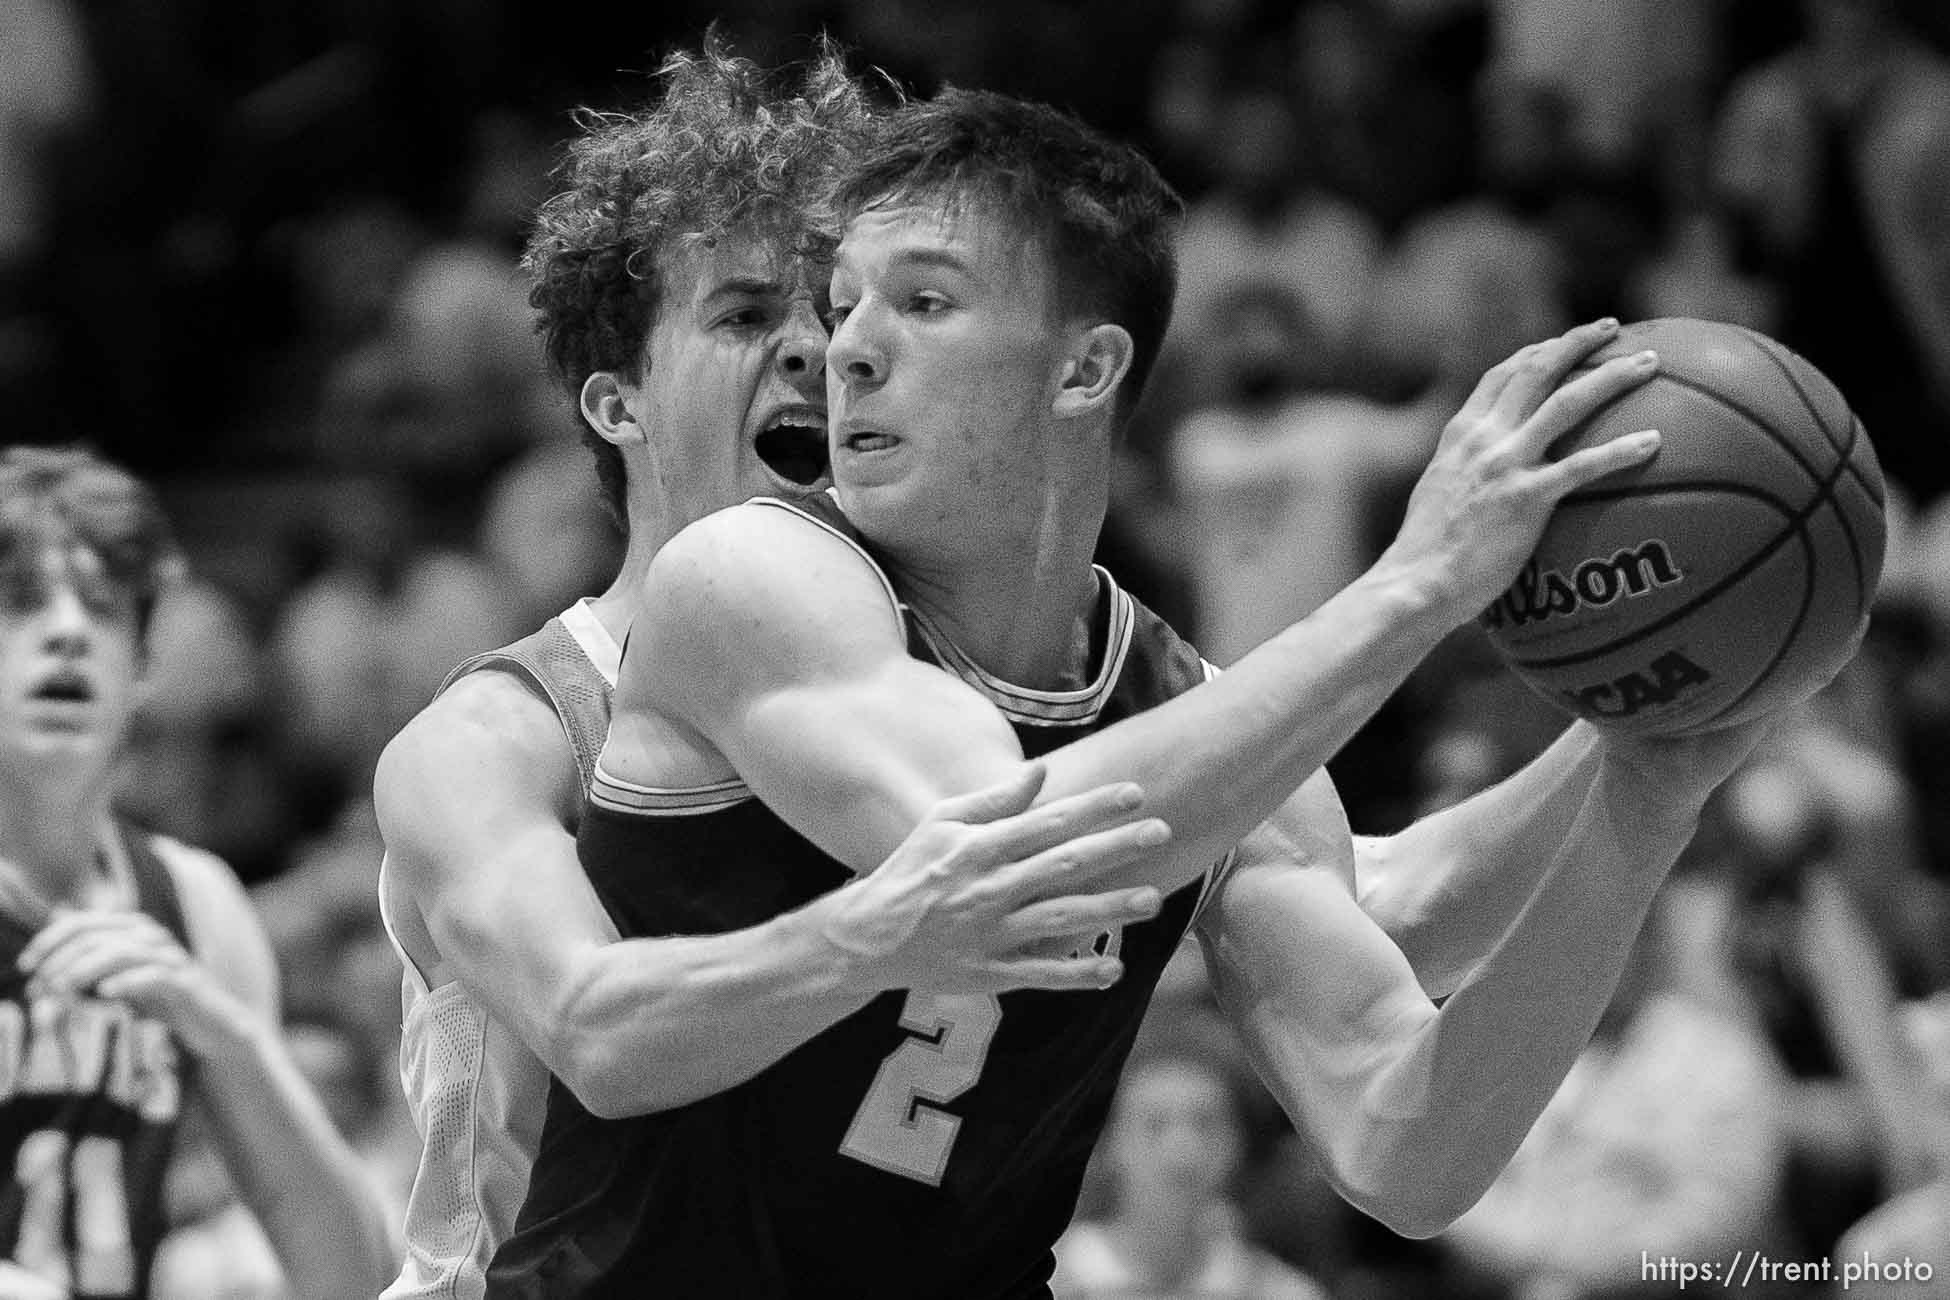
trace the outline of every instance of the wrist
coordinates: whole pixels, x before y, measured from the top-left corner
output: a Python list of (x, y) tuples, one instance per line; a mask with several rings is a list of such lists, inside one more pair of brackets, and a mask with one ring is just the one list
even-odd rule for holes
[(818, 897), (805, 906), (785, 914), (772, 923), (774, 950), (804, 973), (804, 986), (818, 998), (861, 1003), (891, 987), (877, 975), (879, 965), (868, 948), (853, 941), (846, 928), (849, 894), (856, 884), (850, 883)]
[(1401, 556), (1392, 547), (1350, 586), (1376, 603), (1391, 627), (1404, 630), (1417, 643), (1426, 642), (1428, 649), (1455, 628), (1481, 611), (1460, 606), (1450, 567), (1427, 557), (1409, 559)]

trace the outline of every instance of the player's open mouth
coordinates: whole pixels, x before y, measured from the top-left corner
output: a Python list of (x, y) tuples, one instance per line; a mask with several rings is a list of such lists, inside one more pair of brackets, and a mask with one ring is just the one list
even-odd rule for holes
[(92, 685), (84, 674), (73, 671), (59, 671), (44, 680), (31, 694), (31, 698), (42, 702), (59, 703), (86, 704), (92, 702), (95, 694)]
[(793, 408), (777, 414), (755, 438), (754, 448), (761, 461), (782, 478), (801, 486), (812, 486), (828, 473), (828, 453), (825, 417), (811, 408)]

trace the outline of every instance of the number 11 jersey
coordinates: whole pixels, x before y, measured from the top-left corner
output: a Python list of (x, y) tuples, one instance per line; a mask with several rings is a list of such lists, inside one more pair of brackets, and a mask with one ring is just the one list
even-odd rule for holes
[[(1071, 1219), (1086, 1163), (1151, 992), (1209, 885), (1209, 876), (1169, 895), (1158, 917), (1094, 941), (1123, 961), (1123, 979), (1104, 992), (944, 996), (921, 991), (888, 991), (739, 1086), (676, 1109), (625, 1120), (596, 1119), (554, 1080), (539, 1151), (519, 1223), (490, 1268), (488, 1297), (513, 1297), (926, 1297), (998, 1300), (1048, 1296), (1052, 1245)], [(617, 781), (599, 767), (578, 841), (582, 863), (624, 937), (719, 933), (759, 924), (843, 884), (853, 873), (795, 832), (738, 782), (691, 790), (650, 789)], [(912, 653), (962, 678), (1005, 713), (1032, 758), (1186, 691), (1206, 677), (1200, 656), (1099, 570), (1098, 669), (1086, 689), (1053, 693), (1019, 688), (986, 675), (918, 615), (902, 607)], [(845, 535), (843, 522), (814, 520)]]

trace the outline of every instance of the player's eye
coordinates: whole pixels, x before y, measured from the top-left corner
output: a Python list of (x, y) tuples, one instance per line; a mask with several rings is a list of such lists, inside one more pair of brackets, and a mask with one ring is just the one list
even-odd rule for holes
[(944, 295), (930, 291), (919, 291), (910, 296), (907, 310), (920, 314), (936, 314), (945, 310), (952, 305)]
[(837, 330), (841, 324), (845, 321), (854, 309), (854, 304), (834, 302), (828, 306), (822, 314), (822, 318), (829, 332)]
[(733, 309), (718, 317), (714, 324), (716, 328), (749, 329), (762, 327), (768, 322), (769, 316), (764, 307), (757, 305), (748, 305)]

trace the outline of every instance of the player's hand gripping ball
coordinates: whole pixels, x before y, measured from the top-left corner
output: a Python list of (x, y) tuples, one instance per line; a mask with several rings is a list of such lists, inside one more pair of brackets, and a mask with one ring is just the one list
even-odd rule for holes
[(1852, 654), (1881, 573), (1885, 545), (1884, 482), (1867, 434), (1841, 394), (1811, 363), (1772, 339), (1740, 327), (1684, 318), (1631, 323), (1582, 367), (1650, 347), (1661, 357), (1657, 376), (1597, 412), (1553, 447), (1554, 457), (1644, 428), (1661, 431), (1661, 448), (1647, 464), (1599, 480), (1560, 502), (1529, 565), (1479, 619), (1498, 650), (1529, 685), (1559, 706), (1619, 732), (1641, 735), (1694, 733), (1746, 721), (1807, 697)]

